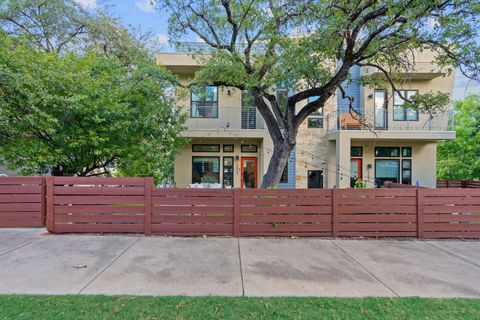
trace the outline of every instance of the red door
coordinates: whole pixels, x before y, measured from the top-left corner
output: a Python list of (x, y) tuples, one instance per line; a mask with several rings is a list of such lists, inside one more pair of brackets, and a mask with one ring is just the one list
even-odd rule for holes
[(253, 157), (242, 157), (241, 160), (241, 188), (257, 188), (257, 158)]
[(352, 189), (355, 185), (356, 180), (361, 180), (363, 179), (362, 166), (362, 159), (360, 158), (351, 158), (350, 175), (351, 185)]

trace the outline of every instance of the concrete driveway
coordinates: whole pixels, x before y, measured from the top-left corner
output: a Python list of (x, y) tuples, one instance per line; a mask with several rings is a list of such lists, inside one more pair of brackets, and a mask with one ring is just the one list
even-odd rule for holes
[(0, 294), (95, 294), (178, 295), (267, 296), (335, 296), (348, 297), (381, 296), (470, 297), (480, 297), (480, 242), (474, 241), (327, 240), (321, 239), (279, 239), (185, 238), (130, 236), (62, 235), (45, 235), (45, 229), (0, 229)]

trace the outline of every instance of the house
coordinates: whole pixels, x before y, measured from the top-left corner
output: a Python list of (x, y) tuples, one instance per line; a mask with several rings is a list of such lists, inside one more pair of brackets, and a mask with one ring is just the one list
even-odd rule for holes
[[(339, 95), (328, 101), (324, 109), (308, 117), (299, 130), (296, 148), (291, 154), (278, 188), (352, 188), (359, 179), (368, 187), (379, 187), (386, 180), (407, 184), (431, 187), (436, 187), (436, 142), (456, 138), (451, 122), (453, 118), (449, 112), (438, 113), (433, 116), (403, 107), (403, 99), (390, 91), (359, 86), (359, 76), (382, 77), (378, 69), (357, 67), (351, 70), (351, 80), (344, 85), (348, 95), (354, 97), (353, 108), (356, 112), (350, 111), (350, 102)], [(186, 130), (182, 132), (183, 136), (190, 138), (191, 142), (175, 159), (174, 178), (177, 187), (186, 187), (196, 183), (218, 183), (226, 187), (245, 188), (258, 188), (272, 156), (273, 144), (263, 120), (246, 93), (234, 88), (209, 86), (202, 86), (191, 90), (189, 96), (179, 101), (188, 115)], [(426, 52), (417, 54), (414, 70), (407, 72), (399, 71), (396, 86), (406, 98), (418, 92), (440, 91), (451, 93), (453, 88), (454, 75), (441, 70), (431, 63), (433, 54)], [(201, 66), (199, 60), (193, 58), (186, 47), (178, 47), (176, 52), (157, 54), (157, 61), (179, 76), (182, 84), (188, 84)], [(277, 96), (288, 95), (288, 90), (280, 84), (276, 90)]]

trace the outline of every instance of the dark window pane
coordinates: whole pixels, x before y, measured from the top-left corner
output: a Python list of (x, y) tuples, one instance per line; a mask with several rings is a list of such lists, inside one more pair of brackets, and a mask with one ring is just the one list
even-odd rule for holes
[(220, 152), (220, 145), (216, 144), (206, 144), (198, 145), (200, 144), (196, 144), (192, 145), (192, 151), (195, 152)]
[(397, 183), (401, 180), (399, 179), (400, 169), (400, 161), (395, 159), (388, 159), (380, 160), (378, 158), (375, 162), (375, 183), (377, 187), (382, 186), (384, 181), (391, 181)]
[(407, 160), (402, 160), (402, 184), (406, 184), (411, 185), (411, 160), (409, 159), (405, 159)]
[(241, 145), (241, 152), (248, 153), (256, 153), (257, 151), (257, 145)]
[(405, 147), (403, 148), (402, 149), (402, 157), (411, 157), (412, 155), (412, 151), (411, 147)]
[(223, 185), (226, 187), (232, 187), (233, 189), (234, 177), (234, 165), (233, 167), (234, 162), (233, 157), (224, 157), (223, 160)]
[(362, 157), (363, 155), (363, 147), (351, 147), (351, 157)]
[(375, 156), (378, 157), (399, 157), (400, 155), (400, 148), (398, 147), (376, 147), (375, 150)]
[(309, 116), (311, 117), (308, 117), (307, 127), (310, 128), (323, 128), (323, 117), (313, 116)]
[(218, 90), (216, 86), (198, 86), (193, 88), (191, 94), (191, 118), (218, 118)]
[(220, 161), (219, 157), (192, 157), (192, 183), (220, 183), (220, 176), (219, 171), (220, 165)]
[(287, 163), (282, 174), (282, 176), (280, 182), (281, 183), (288, 183), (288, 164), (289, 166), (288, 161)]
[(308, 173), (308, 188), (323, 188), (323, 171), (321, 170), (309, 170)]
[(232, 144), (224, 144), (223, 147), (223, 152), (234, 152), (234, 145)]

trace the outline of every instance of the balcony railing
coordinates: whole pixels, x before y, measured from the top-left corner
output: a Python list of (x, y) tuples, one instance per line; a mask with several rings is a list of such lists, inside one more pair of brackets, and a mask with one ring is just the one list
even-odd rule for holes
[(353, 112), (333, 112), (326, 115), (327, 127), (327, 131), (350, 130), (388, 131), (454, 131), (454, 112), (448, 111), (437, 113), (431, 116), (425, 113), (420, 113), (417, 120), (408, 119), (399, 121), (394, 119), (393, 112), (389, 110), (369, 110), (358, 113)]
[(187, 129), (207, 129), (212, 130), (243, 129), (247, 130), (254, 129), (265, 129), (264, 120), (256, 108), (243, 108), (239, 106), (231, 106), (233, 107), (223, 106), (214, 107), (210, 106), (194, 106), (196, 107), (186, 109), (188, 117), (186, 125)]

